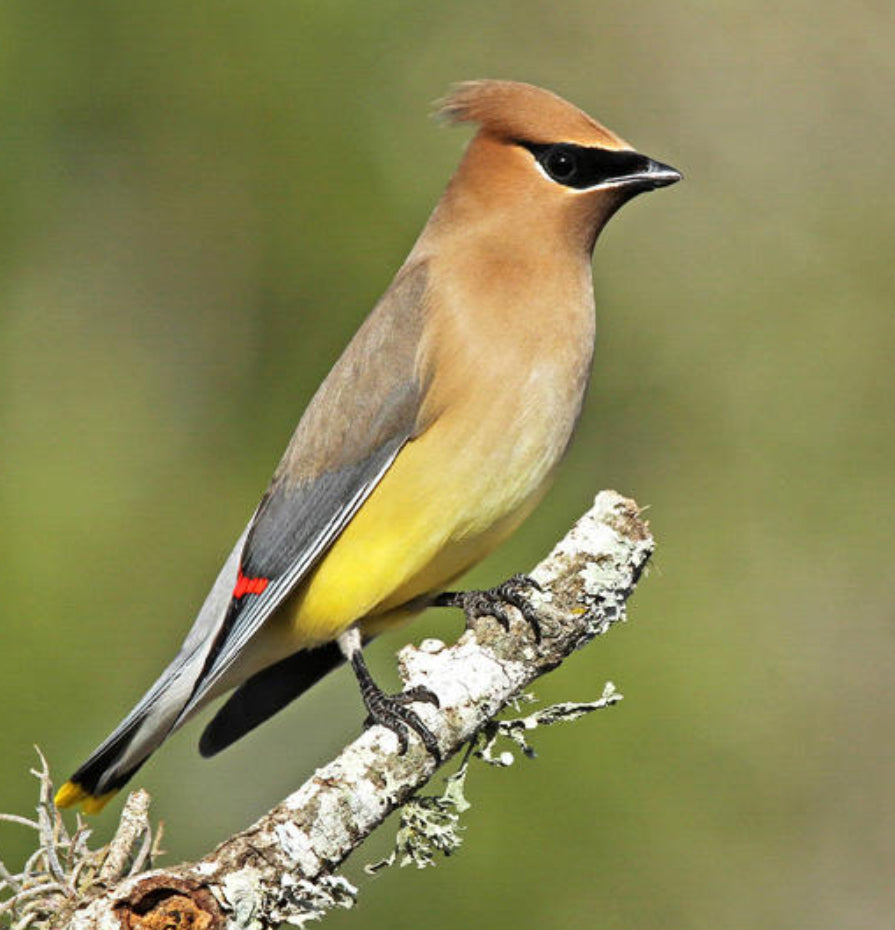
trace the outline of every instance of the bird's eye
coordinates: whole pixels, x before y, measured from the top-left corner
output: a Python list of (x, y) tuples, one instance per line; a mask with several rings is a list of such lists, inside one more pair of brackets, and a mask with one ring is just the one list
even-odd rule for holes
[(554, 180), (563, 184), (568, 184), (575, 176), (578, 171), (578, 160), (575, 153), (566, 146), (557, 146), (548, 150), (543, 157), (542, 164), (548, 175)]

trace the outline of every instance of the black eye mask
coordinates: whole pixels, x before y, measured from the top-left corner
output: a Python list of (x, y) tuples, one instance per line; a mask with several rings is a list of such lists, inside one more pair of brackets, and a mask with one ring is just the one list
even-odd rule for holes
[(574, 145), (566, 143), (542, 144), (519, 141), (520, 145), (532, 153), (546, 174), (557, 183), (576, 189), (585, 189), (629, 178), (640, 178), (650, 172), (651, 160), (645, 156), (633, 151), (615, 151)]

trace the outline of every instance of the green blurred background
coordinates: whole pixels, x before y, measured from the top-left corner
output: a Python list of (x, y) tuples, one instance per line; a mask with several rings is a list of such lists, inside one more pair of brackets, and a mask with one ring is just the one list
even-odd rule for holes
[[(637, 200), (613, 220), (596, 250), (599, 344), (588, 408), (556, 488), (512, 543), (469, 577), (470, 584), (490, 584), (535, 562), (603, 487), (613, 487), (646, 504), (661, 548), (632, 605), (631, 620), (538, 686), (541, 699), (593, 699), (611, 678), (626, 696), (619, 709), (537, 735), (538, 761), (472, 772), (465, 848), (437, 869), (362, 879), (361, 912), (334, 915), (331, 927), (450, 928), (471, 920), (503, 928), (885, 928), (895, 913), (893, 466), (895, 14), (886, 2), (535, 2), (158, 2), (8, 0), (0, 6), (0, 405), (3, 742), (0, 809), (23, 813), (34, 807), (33, 742), (42, 745), (60, 781), (114, 725), (174, 652), (221, 560), (255, 504), (305, 402), (404, 257), (458, 159), (468, 132), (436, 128), (426, 113), (452, 80), (503, 76), (540, 83), (570, 98), (647, 152), (684, 170), (686, 183)], [(169, 862), (200, 853), (265, 810), (357, 733), (362, 714), (355, 686), (344, 671), (257, 733), (210, 763), (196, 755), (197, 724), (178, 734), (139, 776), (168, 825)], [(408, 638), (456, 636), (459, 618), (442, 610), (372, 650), (374, 671), (393, 681), (393, 652)], [(17, 826), (0, 825), (2, 857), (15, 865), (30, 841)], [(360, 863), (386, 850), (388, 829), (363, 850)], [(96, 822), (107, 833), (118, 805)]]

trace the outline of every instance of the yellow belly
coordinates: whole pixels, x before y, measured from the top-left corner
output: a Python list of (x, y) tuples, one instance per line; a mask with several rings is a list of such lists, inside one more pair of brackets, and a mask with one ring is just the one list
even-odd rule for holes
[(372, 634), (412, 616), (419, 609), (401, 610), (410, 601), (440, 589), (488, 554), (517, 528), (542, 497), (549, 471), (546, 462), (527, 454), (509, 437), (489, 447), (486, 456), (470, 454), (468, 432), (459, 445), (448, 427), (434, 428), (405, 447), (383, 479), (309, 577), (279, 611), (271, 632), (287, 637), (291, 650), (328, 643), (352, 624), (362, 620), (365, 633)]

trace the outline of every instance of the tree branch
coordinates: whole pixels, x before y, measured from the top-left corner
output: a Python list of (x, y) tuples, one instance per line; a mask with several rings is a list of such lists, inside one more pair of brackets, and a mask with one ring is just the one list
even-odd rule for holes
[[(354, 892), (349, 884), (332, 873), (391, 812), (403, 804), (431, 778), (438, 766), (415, 737), (402, 757), (394, 733), (378, 726), (371, 728), (255, 824), (227, 840), (201, 860), (125, 878), (82, 901), (67, 922), (70, 930), (113, 930), (193, 925), (199, 930), (227, 927), (265, 930), (284, 922), (301, 923)], [(487, 617), (450, 647), (432, 639), (400, 650), (400, 673), (406, 686), (424, 685), (439, 696), (441, 708), (420, 704), (414, 707), (437, 739), (445, 761), (463, 747), (525, 687), (625, 616), (625, 604), (655, 546), (635, 503), (607, 490), (598, 495), (593, 506), (530, 574), (544, 589), (530, 598), (541, 620), (542, 639), (537, 643), (529, 627), (520, 620), (508, 634)], [(102, 879), (120, 869), (118, 862), (99, 873)]]

